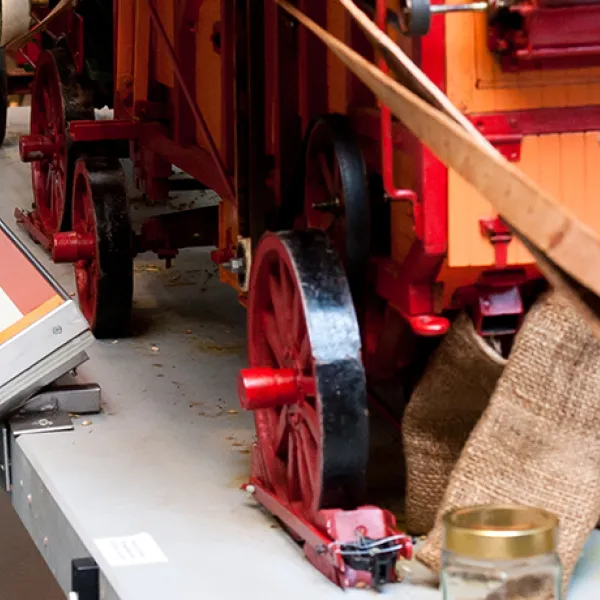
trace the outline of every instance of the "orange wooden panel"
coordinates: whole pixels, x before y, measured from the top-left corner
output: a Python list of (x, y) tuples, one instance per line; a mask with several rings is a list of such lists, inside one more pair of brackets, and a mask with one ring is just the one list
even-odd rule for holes
[[(493, 249), (487, 239), (480, 234), (480, 219), (494, 216), (494, 212), (490, 204), (468, 183), (453, 171), (449, 171), (448, 187), (449, 197), (449, 244), (448, 261), (450, 266), (478, 264), (492, 264), (494, 259)], [(477, 263), (473, 263), (473, 257), (477, 257)]]
[[(171, 61), (166, 50), (166, 46), (162, 37), (155, 34), (153, 41), (153, 58), (152, 63), (154, 71), (154, 79), (158, 82), (168, 87), (174, 87), (174, 75)], [(175, 16), (175, 2), (157, 2), (155, 5), (157, 13), (166, 32), (169, 40), (172, 45), (174, 44)]]
[(135, 21), (134, 56), (134, 69), (133, 94), (134, 104), (139, 101), (147, 100), (148, 95), (149, 73), (150, 37), (151, 25), (150, 21), (151, 17), (146, 0), (137, 0), (136, 6)]
[[(600, 186), (600, 151), (597, 132), (538, 136), (528, 136), (523, 141), (519, 166), (526, 174), (600, 233), (600, 203), (598, 197)], [(449, 241), (448, 264), (450, 268), (492, 265), (494, 259), (492, 246), (479, 230), (479, 218), (494, 215), (491, 205), (475, 190), (454, 172), (449, 172)], [(534, 261), (526, 250), (516, 239), (510, 245), (508, 259), (510, 264), (528, 264)]]
[(597, 132), (589, 132), (584, 134), (585, 142), (585, 152), (584, 156), (585, 172), (586, 198), (586, 221), (600, 236), (600, 149), (599, 136)]
[(454, 104), (465, 113), (473, 103), (473, 94), (476, 88), (475, 67), (476, 63), (475, 52), (475, 40), (472, 16), (468, 14), (457, 13), (446, 19), (445, 37), (446, 55), (446, 93)]
[[(117, 26), (116, 39), (117, 37), (117, 44), (115, 60), (116, 70), (116, 88), (115, 93), (122, 102), (118, 104), (121, 108), (132, 90), (133, 76), (133, 71), (135, 14), (135, 0), (119, 0), (116, 4)], [(118, 117), (124, 116), (122, 115), (115, 115)]]
[[(214, 25), (221, 20), (221, 6), (219, 0), (207, 0), (200, 5), (196, 39), (196, 98), (205, 120), (217, 147), (221, 147), (222, 124), (221, 117), (222, 106), (221, 69), (221, 58), (215, 51), (212, 41), (212, 37)], [(199, 129), (196, 136), (201, 145), (205, 144)]]
[(585, 173), (585, 138), (584, 134), (560, 135), (561, 191), (560, 198), (564, 204), (568, 206), (581, 220), (586, 220), (587, 215), (586, 206)]
[[(557, 136), (545, 136), (543, 140), (535, 136), (531, 136), (523, 140), (519, 165), (522, 170), (537, 183), (546, 189), (555, 189), (550, 186), (544, 187), (544, 176), (560, 176), (560, 165), (553, 165), (555, 154), (550, 147), (544, 154), (543, 145), (544, 140), (551, 145), (552, 139)], [(509, 264), (528, 264), (532, 262), (532, 259), (525, 247), (517, 239), (513, 239), (509, 247), (508, 254), (508, 258)], [(547, 169), (540, 169), (539, 160), (538, 160), (541, 151), (542, 152), (546, 162)], [(555, 197), (559, 196), (558, 192), (551, 192)], [(477, 264), (477, 257), (473, 257), (474, 264)], [(555, 158), (558, 159), (557, 153)]]
[[(575, 106), (600, 102), (600, 68), (522, 72), (517, 74), (503, 73), (487, 47), (486, 36), (486, 16), (482, 14), (456, 14), (446, 17), (446, 49), (447, 93), (451, 100), (465, 112), (490, 112), (548, 107)], [(452, 3), (459, 3), (463, 0), (447, 0)]]

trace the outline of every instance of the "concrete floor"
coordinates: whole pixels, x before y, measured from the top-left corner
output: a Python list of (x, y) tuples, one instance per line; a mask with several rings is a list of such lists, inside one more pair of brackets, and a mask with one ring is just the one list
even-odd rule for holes
[[(97, 342), (89, 353), (91, 360), (79, 370), (83, 380), (99, 382), (103, 390), (103, 413), (84, 426), (84, 419), (77, 420), (74, 432), (48, 434), (21, 438), (24, 452), (69, 519), (84, 545), (98, 562), (116, 596), (124, 600), (198, 597), (213, 598), (244, 598), (329, 599), (343, 594), (306, 563), (300, 550), (270, 517), (256, 507), (239, 489), (249, 471), (249, 445), (255, 433), (251, 416), (238, 411), (235, 374), (245, 362), (245, 316), (232, 290), (221, 285), (206, 250), (183, 251), (174, 268), (168, 271), (150, 255), (137, 258), (135, 270), (135, 335), (129, 339)], [(19, 162), (17, 147), (18, 134), (27, 130), (27, 109), (12, 109), (9, 113), (9, 136), (0, 154), (0, 217), (13, 227), (13, 207), (28, 207), (31, 202), (29, 167)], [(136, 534), (149, 532), (168, 561), (140, 566), (114, 568), (98, 539)], [(600, 544), (592, 548), (571, 596), (572, 600), (596, 599), (593, 589), (600, 574)], [(440, 599), (437, 589), (402, 584), (386, 589), (385, 596), (415, 600)], [(43, 252), (14, 227), (69, 293), (74, 291), (71, 267), (51, 265)], [(363, 599), (368, 592), (354, 591), (350, 596)]]

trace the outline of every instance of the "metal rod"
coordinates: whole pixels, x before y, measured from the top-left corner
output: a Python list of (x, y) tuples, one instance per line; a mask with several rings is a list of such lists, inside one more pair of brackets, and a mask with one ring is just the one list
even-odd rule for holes
[(432, 14), (442, 14), (458, 12), (484, 12), (488, 10), (489, 5), (487, 1), (481, 1), (464, 4), (433, 4), (429, 7)]
[(205, 120), (187, 85), (178, 65), (175, 51), (152, 0), (146, 0), (150, 11), (151, 17), (165, 45), (167, 53), (172, 63), (175, 77), (195, 119), (200, 127), (204, 138), (208, 146), (208, 149), (215, 164), (220, 177), (223, 181), (224, 188), (230, 196), (229, 199), (235, 206), (236, 200), (232, 183), (226, 171), (224, 164)]

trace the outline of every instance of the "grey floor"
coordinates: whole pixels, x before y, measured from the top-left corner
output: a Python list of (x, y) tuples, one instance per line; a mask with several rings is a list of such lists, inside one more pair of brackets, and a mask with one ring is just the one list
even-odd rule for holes
[[(206, 251), (182, 252), (174, 268), (168, 271), (150, 255), (137, 258), (135, 270), (135, 337), (96, 343), (90, 353), (91, 360), (79, 370), (83, 380), (99, 382), (103, 390), (103, 414), (76, 421), (75, 432), (31, 436), (21, 442), (30, 461), (105, 573), (112, 588), (122, 600), (163, 600), (167, 598), (285, 598), (291, 600), (342, 597), (342, 593), (308, 565), (297, 547), (266, 514), (256, 507), (239, 489), (249, 471), (249, 447), (254, 431), (251, 416), (238, 411), (235, 374), (245, 361), (245, 317), (233, 291), (217, 282), (218, 277)], [(27, 129), (27, 109), (12, 109), (9, 113), (9, 138), (0, 153), (0, 217), (12, 226), (14, 206), (29, 207), (31, 200), (29, 168), (18, 161), (17, 135)], [(149, 532), (167, 561), (135, 566), (112, 567), (96, 541), (102, 538), (136, 535)], [(600, 573), (600, 545), (591, 540), (588, 556), (582, 564), (570, 598), (577, 600), (597, 598)], [(385, 589), (384, 596), (414, 600), (440, 599), (437, 589), (402, 584)], [(51, 265), (50, 269), (67, 291), (74, 292), (71, 268)], [(17, 230), (47, 266), (47, 257)], [(353, 591), (350, 596), (364, 599), (369, 592)]]

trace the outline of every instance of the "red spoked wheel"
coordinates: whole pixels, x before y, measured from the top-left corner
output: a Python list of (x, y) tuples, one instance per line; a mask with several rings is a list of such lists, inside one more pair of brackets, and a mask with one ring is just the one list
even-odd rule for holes
[(117, 337), (127, 334), (131, 318), (133, 290), (133, 235), (127, 199), (125, 175), (118, 159), (87, 158), (78, 160), (75, 167), (72, 212), (73, 232), (62, 233), (54, 236), (54, 246), (53, 253), (58, 261), (65, 260), (75, 262), (75, 278), (80, 309), (90, 324), (92, 331), (98, 338)]
[(30, 135), (21, 136), (20, 152), (23, 162), (32, 162), (32, 181), (35, 207), (40, 226), (47, 237), (70, 226), (70, 204), (75, 153), (69, 146), (66, 133), (68, 125), (73, 120), (94, 120), (93, 96), (83, 85), (77, 74), (69, 51), (64, 48), (42, 52), (37, 63), (32, 92), (30, 127)]
[(345, 115), (331, 114), (323, 117), (315, 122), (309, 132), (306, 144), (303, 212), (296, 218), (295, 229), (315, 229), (325, 232), (343, 261), (355, 303), (362, 296), (370, 250), (370, 200), (365, 166), (360, 147), (354, 135), (351, 123)]
[(248, 347), (250, 368), (241, 372), (239, 385), (240, 401), (244, 408), (254, 410), (258, 441), (255, 449), (264, 468), (265, 483), (283, 501), (310, 516), (325, 508), (356, 509), (363, 497), (368, 456), (368, 417), (365, 375), (360, 356), (360, 333), (347, 281), (338, 257), (322, 232), (268, 233), (258, 245), (252, 266), (248, 311)]

